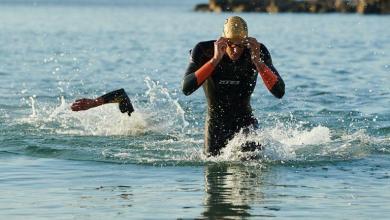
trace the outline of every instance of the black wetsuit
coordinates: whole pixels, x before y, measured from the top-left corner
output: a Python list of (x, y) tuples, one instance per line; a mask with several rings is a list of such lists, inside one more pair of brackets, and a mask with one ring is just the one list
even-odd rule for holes
[(134, 109), (130, 99), (124, 89), (122, 88), (123, 89), (116, 90), (108, 93), (98, 98), (104, 99), (103, 100), (104, 104), (109, 103), (119, 103), (119, 108), (122, 113), (127, 113), (130, 117), (133, 112), (134, 112)]
[[(202, 84), (208, 104), (208, 112), (206, 120), (204, 150), (207, 155), (218, 155), (220, 151), (227, 143), (240, 129), (252, 126), (257, 127), (257, 122), (252, 113), (252, 109), (250, 103), (250, 99), (255, 87), (258, 75), (256, 68), (251, 60), (249, 49), (245, 49), (239, 60), (232, 61), (226, 54), (215, 68), (211, 76)], [(183, 80), (182, 88), (185, 95), (189, 95), (199, 88), (195, 74), (195, 72), (213, 57), (214, 51), (214, 41), (199, 42), (191, 51), (191, 59)], [(284, 94), (284, 83), (277, 71), (272, 64), (271, 56), (265, 46), (261, 44), (261, 58), (264, 62), (278, 77), (278, 81), (271, 90), (272, 95), (281, 98)]]

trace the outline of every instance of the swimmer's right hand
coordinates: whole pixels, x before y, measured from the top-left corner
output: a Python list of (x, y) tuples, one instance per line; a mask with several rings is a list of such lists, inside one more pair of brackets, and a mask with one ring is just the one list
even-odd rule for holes
[(100, 98), (94, 99), (82, 98), (84, 99), (79, 99), (74, 102), (71, 106), (72, 111), (79, 111), (88, 110), (88, 109), (96, 107), (102, 105), (103, 100)]
[(219, 62), (223, 57), (226, 52), (226, 49), (228, 45), (227, 43), (227, 39), (222, 37), (221, 37), (216, 41), (214, 43), (214, 54), (213, 59), (217, 62)]

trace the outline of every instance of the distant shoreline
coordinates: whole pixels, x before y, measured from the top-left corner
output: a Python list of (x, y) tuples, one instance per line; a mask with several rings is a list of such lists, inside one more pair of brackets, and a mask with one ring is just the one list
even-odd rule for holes
[(267, 0), (261, 1), (239, 0), (232, 0), (228, 1), (224, 0), (209, 0), (209, 3), (197, 4), (194, 9), (196, 11), (217, 12), (252, 12), (275, 13), (349, 13), (372, 14), (382, 14), (380, 15), (390, 14), (390, 1), (384, 0), (304, 0), (300, 1), (294, 0)]

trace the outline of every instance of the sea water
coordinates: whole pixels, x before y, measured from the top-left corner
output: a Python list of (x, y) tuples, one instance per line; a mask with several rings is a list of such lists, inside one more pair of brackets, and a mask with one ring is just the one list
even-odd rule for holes
[[(203, 155), (203, 138), (206, 104), (203, 91), (199, 90), (187, 97), (181, 93), (181, 80), (189, 60), (189, 51), (197, 42), (215, 39), (220, 36), (224, 19), (233, 14), (198, 13), (191, 10), (197, 1), (81, 1), (1, 1), (0, 11), (0, 219), (138, 219), (213, 218), (336, 219), (386, 219), (390, 214), (390, 34), (388, 16), (366, 16), (354, 14), (239, 14), (248, 21), (250, 35), (266, 45), (270, 51), (275, 65), (286, 83), (286, 95), (280, 100), (273, 97), (259, 79), (251, 100), (255, 115), (260, 123), (260, 128), (247, 136), (238, 133), (228, 144), (220, 156), (208, 158)], [(131, 117), (120, 113), (117, 105), (111, 104), (83, 112), (72, 112), (69, 107), (74, 100), (84, 97), (96, 97), (119, 88), (124, 88), (133, 102), (135, 111)], [(238, 150), (240, 145), (249, 140), (264, 144), (264, 151), (244, 154)]]

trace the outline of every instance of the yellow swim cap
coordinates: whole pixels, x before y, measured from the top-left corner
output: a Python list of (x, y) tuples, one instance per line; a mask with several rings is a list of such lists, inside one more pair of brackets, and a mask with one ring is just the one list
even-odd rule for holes
[(233, 40), (241, 40), (247, 37), (248, 37), (248, 28), (246, 23), (241, 17), (237, 16), (233, 16), (226, 19), (224, 26), (223, 35), (223, 37)]

